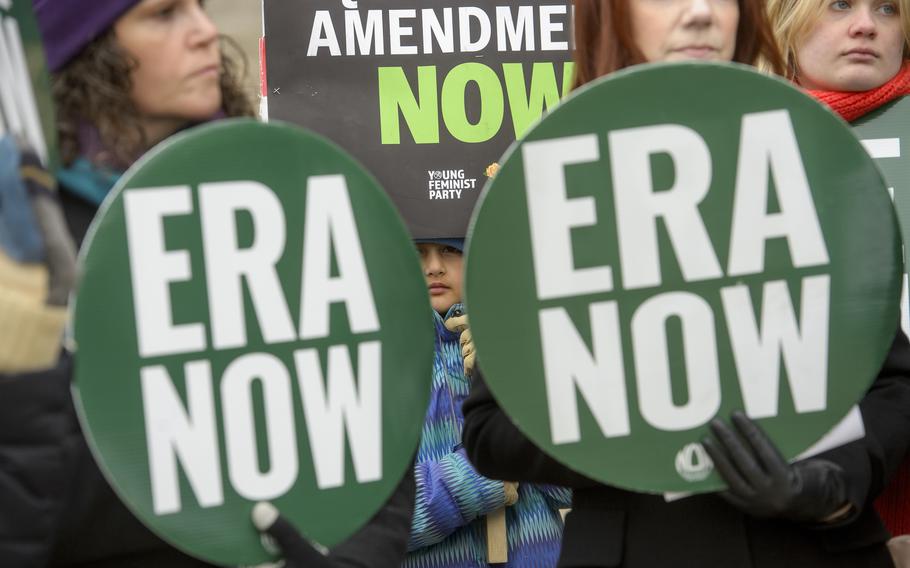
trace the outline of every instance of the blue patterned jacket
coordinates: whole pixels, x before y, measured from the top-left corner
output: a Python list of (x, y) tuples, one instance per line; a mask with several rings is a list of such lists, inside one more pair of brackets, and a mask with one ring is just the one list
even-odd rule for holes
[[(434, 312), (436, 335), (432, 391), (415, 466), (417, 493), (408, 554), (404, 566), (408, 568), (471, 568), (487, 566), (485, 515), (502, 507), (505, 499), (502, 482), (481, 477), (469, 462), (461, 445), (463, 418), (461, 406), (469, 391), (469, 381), (464, 375), (458, 335), (447, 330), (440, 315)], [(512, 568), (553, 568), (558, 560), (563, 523), (557, 509), (570, 507), (571, 493), (568, 489), (520, 483), (518, 503), (507, 508), (509, 562), (500, 566)], [(449, 310), (447, 317), (461, 305), (457, 304)]]

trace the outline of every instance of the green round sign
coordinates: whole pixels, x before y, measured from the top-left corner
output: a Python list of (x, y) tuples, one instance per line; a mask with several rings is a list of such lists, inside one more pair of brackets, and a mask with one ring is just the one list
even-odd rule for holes
[(740, 408), (759, 422), (789, 459), (824, 436), (862, 396), (878, 372), (897, 328), (902, 253), (895, 215), (879, 171), (848, 128), (830, 112), (788, 84), (738, 65), (691, 64), (636, 67), (580, 89), (512, 147), (494, 181), (487, 185), (470, 232), (466, 288), (474, 339), (490, 389), (518, 427), (546, 452), (581, 473), (608, 484), (646, 492), (715, 490), (723, 486), (698, 440), (708, 435), (708, 422)]
[(417, 446), (428, 400), (433, 352), (429, 300), (414, 247), (393, 206), (374, 179), (341, 149), (320, 137), (289, 126), (234, 119), (188, 131), (157, 147), (127, 172), (98, 214), (81, 253), (83, 272), (75, 306), (76, 394), (83, 426), (100, 464), (116, 491), (144, 523), (174, 545), (200, 558), (224, 565), (255, 564), (271, 559), (249, 519), (254, 502), (270, 499), (308, 538), (332, 547), (357, 530), (384, 504), (407, 469)]

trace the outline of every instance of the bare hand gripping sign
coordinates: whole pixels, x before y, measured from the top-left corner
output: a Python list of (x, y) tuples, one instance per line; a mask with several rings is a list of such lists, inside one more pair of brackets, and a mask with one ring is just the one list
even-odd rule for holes
[(309, 127), (340, 144), (373, 171), (395, 202), (416, 237), (464, 236), (471, 211), (485, 179), (482, 173), (548, 109), (555, 107), (571, 85), (573, 70), (570, 53), (571, 4), (566, 0), (453, 0), (317, 0), (294, 2), (263, 0), (269, 116)]
[(93, 446), (116, 489), (146, 524), (177, 546), (193, 554), (223, 564), (258, 563), (269, 559), (248, 517), (253, 501), (272, 500), (310, 538), (331, 547), (353, 532), (383, 504), (408, 466), (417, 444), (428, 392), (432, 351), (428, 302), (413, 246), (391, 203), (371, 178), (342, 151), (322, 139), (290, 127), (233, 121), (188, 132), (157, 148), (127, 173), (95, 224), (83, 256), (84, 273), (75, 310), (77, 381), (81, 414)]
[(469, 246), (467, 288), (474, 338), (490, 387), (511, 417), (540, 447), (584, 474), (607, 483), (642, 491), (705, 491), (721, 486), (698, 443), (712, 418), (740, 409), (761, 423), (788, 458), (798, 455), (833, 427), (859, 398), (877, 373), (896, 330), (902, 265), (898, 227), (881, 175), (852, 133), (827, 111), (785, 83), (737, 66), (691, 64), (630, 70), (586, 88), (563, 103), (515, 145), (474, 215)]

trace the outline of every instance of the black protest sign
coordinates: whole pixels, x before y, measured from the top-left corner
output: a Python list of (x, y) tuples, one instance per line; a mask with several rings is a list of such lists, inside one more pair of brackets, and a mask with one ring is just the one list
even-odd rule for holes
[(303, 125), (333, 139), (368, 167), (392, 197), (415, 237), (462, 237), (488, 167), (548, 109), (554, 107), (571, 86), (573, 70), (570, 53), (571, 8), (567, 0), (524, 0), (424, 2), (417, 0), (317, 0), (298, 2), (263, 0), (269, 117)]

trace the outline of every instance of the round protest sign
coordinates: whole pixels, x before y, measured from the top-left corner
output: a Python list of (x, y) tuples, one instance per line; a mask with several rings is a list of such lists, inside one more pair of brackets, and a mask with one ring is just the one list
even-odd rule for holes
[(901, 254), (896, 218), (880, 174), (856, 138), (834, 115), (786, 83), (737, 65), (690, 64), (633, 68), (581, 89), (538, 124), (511, 150), (475, 213), (470, 236), (466, 288), (478, 356), (491, 391), (519, 428), (547, 453), (594, 480), (639, 491), (707, 491), (723, 486), (699, 441), (709, 434), (708, 421), (741, 409), (758, 422), (789, 459), (803, 452), (841, 421), (876, 376), (897, 329)]
[(433, 352), (429, 299), (412, 242), (388, 198), (371, 177), (341, 149), (317, 136), (289, 126), (225, 121), (183, 133), (153, 150), (125, 175), (99, 214), (82, 250), (83, 274), (75, 305), (76, 387), (80, 416), (94, 452), (113, 487), (144, 523), (176, 546), (196, 556), (224, 565), (255, 564), (271, 559), (249, 519), (254, 501), (271, 500), (307, 537), (329, 547), (339, 543), (366, 522), (388, 498), (412, 461), (427, 404)]
[[(882, 171), (888, 184), (900, 225), (904, 243), (910, 242), (910, 161), (907, 150), (910, 146), (910, 97), (905, 96), (880, 107), (852, 122), (853, 130)], [(905, 263), (904, 283), (901, 304), (901, 324), (905, 333), (910, 333), (910, 300), (908, 300), (908, 277)]]

